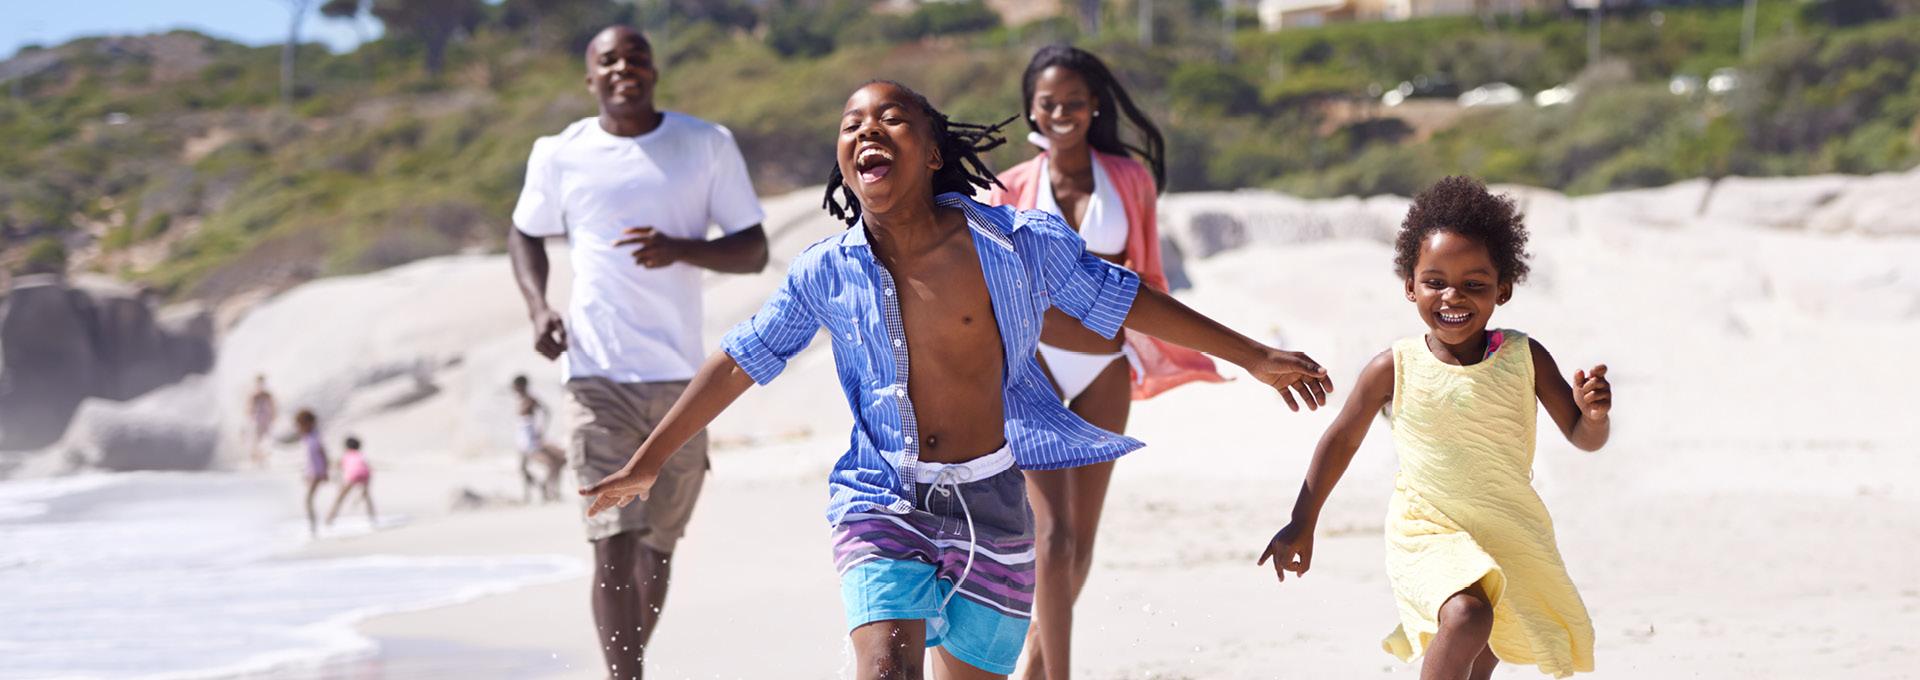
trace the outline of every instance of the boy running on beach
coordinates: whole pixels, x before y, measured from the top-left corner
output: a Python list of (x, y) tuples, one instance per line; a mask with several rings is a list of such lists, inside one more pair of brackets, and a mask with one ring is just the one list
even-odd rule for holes
[(1362, 369), (1354, 391), (1319, 443), (1297, 498), (1290, 523), (1273, 537), (1259, 561), (1273, 560), (1276, 577), (1309, 570), (1319, 512), (1365, 436), (1373, 415), (1391, 403), (1390, 423), (1399, 465), (1386, 523), (1386, 564), (1401, 623), (1382, 645), (1405, 662), (1423, 656), (1422, 680), (1486, 680), (1500, 661), (1533, 665), (1556, 678), (1593, 670), (1593, 627), (1557, 549), (1552, 521), (1531, 483), (1538, 401), (1571, 444), (1585, 451), (1599, 450), (1609, 439), (1611, 395), (1605, 364), (1574, 372), (1569, 386), (1546, 347), (1518, 331), (1489, 329), (1490, 317), (1527, 275), (1526, 229), (1510, 198), (1493, 196), (1477, 179), (1449, 176), (1415, 197), (1397, 240), (1395, 269), (1428, 332), (1396, 342)]
[(795, 259), (785, 281), (756, 315), (731, 330), (666, 416), (621, 470), (581, 490), (594, 497), (589, 513), (644, 498), (669, 457), (752, 385), (771, 381), (823, 326), (830, 332), (838, 376), (856, 420), (850, 447), (831, 472), (828, 514), (860, 678), (919, 678), (924, 647), (939, 647), (934, 663), (940, 678), (999, 677), (1011, 672), (1025, 637), (1032, 602), (1033, 524), (1020, 469), (1051, 469), (1111, 460), (1140, 447), (1141, 442), (1095, 428), (1065, 409), (1034, 357), (1045, 310), (1057, 307), (1106, 338), (1126, 326), (1230, 360), (1279, 390), (1297, 411), (1292, 388), (1310, 409), (1323, 404), (1329, 384), (1322, 369), (1304, 354), (1265, 347), (1140, 284), (1139, 275), (1087, 253), (1080, 238), (1054, 215), (981, 205), (967, 196), (994, 183), (977, 154), (1002, 142), (991, 128), (951, 123), (924, 98), (901, 84), (879, 80), (854, 91), (843, 114), (826, 207), (852, 227), (811, 247)]

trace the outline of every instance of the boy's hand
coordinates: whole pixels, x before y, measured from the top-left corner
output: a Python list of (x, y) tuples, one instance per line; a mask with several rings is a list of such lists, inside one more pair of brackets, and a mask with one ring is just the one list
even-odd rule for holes
[(1323, 367), (1303, 353), (1263, 347), (1263, 352), (1245, 366), (1246, 370), (1261, 382), (1273, 387), (1280, 393), (1293, 411), (1299, 411), (1299, 404), (1295, 398), (1295, 392), (1311, 411), (1326, 403), (1326, 395), (1333, 391), (1333, 384)]
[(1573, 376), (1574, 395), (1581, 414), (1589, 420), (1598, 421), (1605, 419), (1610, 411), (1611, 403), (1611, 392), (1610, 385), (1605, 376), (1608, 366), (1601, 364), (1595, 366), (1589, 371), (1576, 371)]
[(657, 473), (643, 475), (636, 472), (631, 464), (595, 483), (580, 489), (580, 495), (595, 497), (586, 513), (589, 517), (614, 506), (624, 507), (637, 498), (643, 500), (648, 497), (651, 487), (657, 479)]
[(1292, 571), (1301, 576), (1310, 568), (1313, 545), (1314, 525), (1293, 521), (1274, 535), (1257, 563), (1263, 565), (1271, 558), (1276, 576), (1283, 583), (1285, 571)]

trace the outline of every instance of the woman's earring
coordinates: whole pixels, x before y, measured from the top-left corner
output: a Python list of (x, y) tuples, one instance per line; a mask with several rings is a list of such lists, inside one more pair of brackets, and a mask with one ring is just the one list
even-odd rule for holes
[(1092, 116), (1094, 117), (1098, 117), (1100, 115), (1100, 111), (1096, 109), (1092, 112)]

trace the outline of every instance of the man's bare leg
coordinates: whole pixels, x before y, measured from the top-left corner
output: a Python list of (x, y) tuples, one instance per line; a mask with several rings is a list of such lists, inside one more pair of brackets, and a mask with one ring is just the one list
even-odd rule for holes
[(658, 552), (644, 545), (635, 532), (624, 532), (595, 542), (596, 576), (592, 594), (592, 607), (610, 677), (620, 680), (643, 678), (645, 649), (660, 617), (669, 583), (671, 554)]

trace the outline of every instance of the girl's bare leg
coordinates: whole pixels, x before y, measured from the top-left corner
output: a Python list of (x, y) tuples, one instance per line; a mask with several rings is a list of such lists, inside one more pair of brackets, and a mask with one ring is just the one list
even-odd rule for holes
[(1470, 676), (1470, 680), (1488, 680), (1491, 676), (1495, 667), (1500, 662), (1489, 646), (1479, 654), (1474, 663)]
[(1493, 608), (1480, 586), (1476, 584), (1453, 595), (1442, 604), (1439, 613), (1439, 630), (1426, 652), (1421, 673), (1421, 680), (1465, 680), (1474, 669), (1476, 660), (1487, 647), (1493, 621)]
[(373, 502), (370, 493), (370, 480), (359, 484), (362, 499), (365, 503), (367, 509), (370, 526), (377, 524), (377, 518)]
[(326, 480), (318, 478), (308, 479), (308, 487), (305, 502), (305, 509), (309, 523), (310, 535), (317, 535), (318, 524), (314, 501), (320, 486)]
[(339, 512), (351, 491), (358, 487), (359, 483), (349, 483), (342, 486), (338, 494), (326, 519), (326, 525), (331, 526), (335, 521)]

